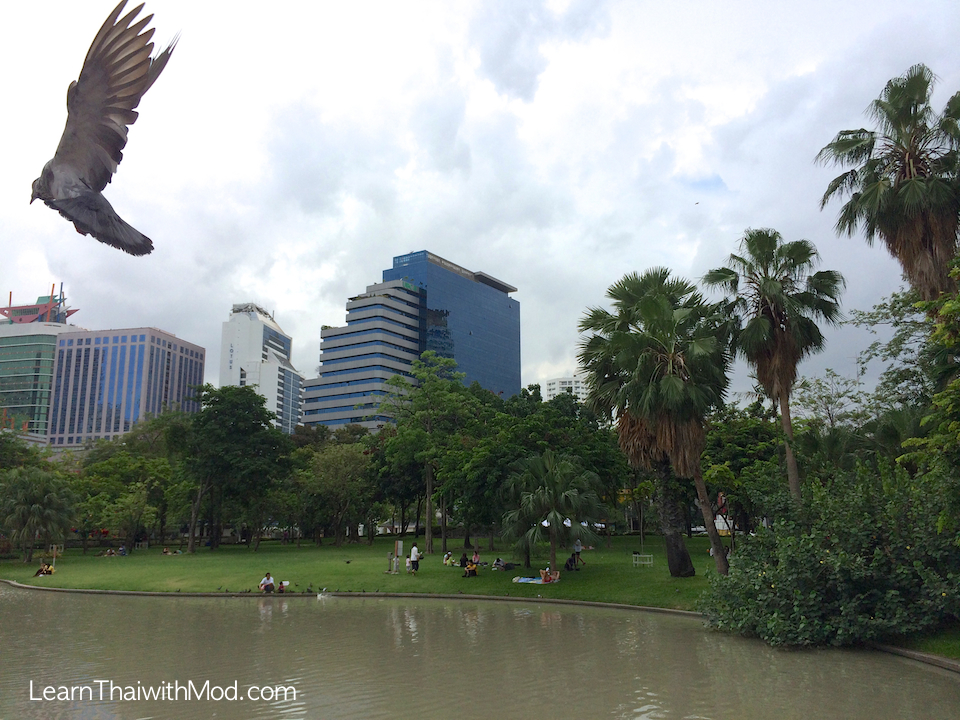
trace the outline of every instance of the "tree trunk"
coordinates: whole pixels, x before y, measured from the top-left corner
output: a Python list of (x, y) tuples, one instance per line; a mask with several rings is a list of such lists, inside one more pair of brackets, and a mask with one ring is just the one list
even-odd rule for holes
[(433, 543), (433, 506), (432, 499), (433, 491), (434, 471), (432, 463), (428, 462), (425, 469), (426, 483), (425, 514), (425, 554), (434, 554)]
[(442, 551), (445, 555), (447, 551), (447, 524), (446, 501), (446, 497), (442, 494), (440, 500), (441, 505), (440, 509), (441, 515), (441, 531)]
[(550, 532), (550, 559), (549, 570), (552, 572), (557, 572), (559, 567), (557, 564), (557, 556), (558, 534), (551, 525)]
[(789, 396), (787, 392), (782, 392), (780, 398), (781, 421), (785, 434), (785, 451), (788, 480), (790, 492), (797, 503), (801, 503), (801, 487), (797, 462), (792, 449), (793, 438), (792, 425), (789, 404)]
[(695, 575), (695, 570), (683, 537), (684, 520), (675, 486), (675, 481), (671, 475), (669, 463), (665, 460), (658, 464), (656, 496), (659, 516), (664, 539), (669, 571), (672, 577), (690, 577)]
[(715, 525), (715, 518), (700, 468), (697, 467), (694, 480), (706, 530), (710, 540), (717, 571), (720, 575), (728, 575), (729, 567), (724, 546)]
[(191, 508), (191, 516), (189, 528), (189, 539), (187, 552), (193, 554), (196, 549), (196, 531), (200, 506), (205, 492), (205, 487), (202, 483), (198, 488), (196, 498)]

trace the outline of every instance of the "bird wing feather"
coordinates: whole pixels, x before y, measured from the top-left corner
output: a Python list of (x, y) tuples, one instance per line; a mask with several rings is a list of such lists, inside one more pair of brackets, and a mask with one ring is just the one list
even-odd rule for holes
[(70, 85), (67, 96), (68, 119), (54, 158), (54, 165), (70, 166), (89, 189), (98, 192), (103, 190), (116, 171), (126, 144), (128, 126), (136, 121), (138, 114), (135, 110), (144, 94), (160, 74), (176, 44), (176, 39), (156, 57), (151, 58), (153, 28), (143, 31), (153, 16), (149, 15), (134, 23), (144, 4), (139, 5), (118, 20), (127, 0), (122, 0), (103, 24), (88, 51), (79, 78)]

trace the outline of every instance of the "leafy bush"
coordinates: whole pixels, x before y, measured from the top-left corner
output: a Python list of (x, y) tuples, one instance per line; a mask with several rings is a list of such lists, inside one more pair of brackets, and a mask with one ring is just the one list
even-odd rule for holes
[(810, 501), (792, 518), (743, 540), (732, 559), (729, 576), (712, 576), (710, 588), (701, 600), (701, 608), (714, 628), (760, 638), (773, 645), (843, 645), (929, 629), (956, 618), (960, 612), (960, 553), (957, 548), (958, 535), (938, 531), (938, 519), (957, 480), (941, 469), (913, 479), (901, 468), (886, 468), (877, 473), (860, 467), (855, 473), (809, 488)]

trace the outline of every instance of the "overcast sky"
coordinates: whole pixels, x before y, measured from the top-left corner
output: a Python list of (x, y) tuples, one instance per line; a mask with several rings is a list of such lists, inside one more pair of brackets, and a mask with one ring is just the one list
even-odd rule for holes
[[(218, 382), (221, 328), (234, 303), (257, 302), (294, 338), (294, 365), (308, 377), (316, 375), (321, 325), (343, 325), (345, 299), (377, 281), (396, 255), (425, 248), (473, 271), (483, 271), (520, 288), (523, 385), (571, 372), (575, 366), (578, 321), (588, 306), (603, 304), (606, 288), (626, 273), (662, 265), (691, 280), (724, 263), (747, 227), (774, 227), (788, 240), (807, 238), (819, 247), (823, 268), (840, 270), (848, 279), (844, 308), (867, 309), (902, 283), (899, 268), (880, 247), (833, 233), (838, 204), (818, 210), (823, 190), (839, 169), (815, 165), (814, 156), (838, 131), (867, 124), (864, 110), (889, 79), (922, 62), (941, 78), (933, 102), (938, 111), (960, 84), (960, 11), (955, 0), (855, 0), (654, 2), (589, 0), (454, 2), (213, 2), (152, 0), (147, 3), (161, 45), (180, 32), (181, 40), (164, 73), (143, 100), (117, 175), (104, 193), (122, 217), (154, 240), (155, 252), (137, 259), (82, 235), (42, 203), (28, 204), (31, 183), (55, 150), (65, 119), (65, 92), (114, 0), (50, 1), (4, 6), (5, 40), (0, 45), (0, 128), (0, 292), (23, 305), (63, 282), (75, 323), (91, 330), (153, 325), (208, 349), (206, 380)], [(828, 351), (800, 366), (811, 377), (828, 367), (850, 377), (869, 336), (848, 328), (830, 333)]]

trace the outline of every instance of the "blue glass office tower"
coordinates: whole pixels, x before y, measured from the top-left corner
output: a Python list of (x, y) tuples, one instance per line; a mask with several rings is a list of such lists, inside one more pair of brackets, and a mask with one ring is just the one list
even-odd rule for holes
[(379, 403), (388, 392), (384, 383), (396, 374), (407, 375), (411, 364), (426, 349), (456, 361), (467, 385), (475, 381), (492, 392), (508, 397), (520, 392), (520, 304), (508, 295), (517, 289), (483, 272), (472, 272), (425, 250), (393, 258), (393, 267), (383, 272), (383, 280), (347, 302), (347, 326), (321, 330), (321, 377), (305, 382), (303, 423), (336, 426), (355, 422), (372, 428), (390, 419), (376, 414)]

